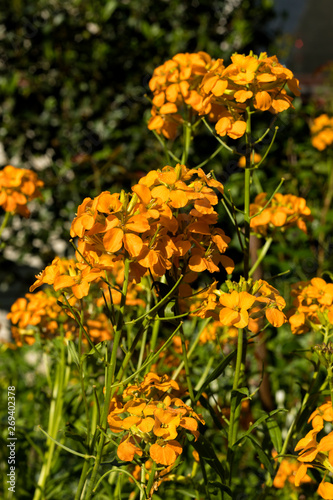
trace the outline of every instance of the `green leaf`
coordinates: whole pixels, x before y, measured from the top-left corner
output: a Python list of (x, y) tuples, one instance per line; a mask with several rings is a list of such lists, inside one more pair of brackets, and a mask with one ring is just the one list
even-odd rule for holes
[(237, 350), (234, 350), (225, 357), (218, 365), (214, 370), (207, 378), (201, 388), (196, 395), (195, 402), (196, 400), (197, 402), (201, 395), (210, 384), (211, 382), (215, 380), (223, 373), (225, 369), (236, 355)]
[[(191, 491), (179, 488), (177, 488), (176, 491), (177, 492), (181, 493), (182, 495), (186, 497), (186, 496), (192, 498), (197, 498), (197, 494), (195, 492), (191, 492)], [(155, 499), (155, 494), (154, 497)]]
[(200, 434), (197, 440), (191, 442), (192, 445), (199, 454), (201, 459), (207, 462), (210, 466), (219, 476), (224, 483), (225, 480), (226, 472), (220, 461), (216, 455), (215, 451), (210, 443), (204, 436)]
[(267, 470), (271, 476), (274, 476), (274, 469), (271, 457), (267, 455), (267, 453), (263, 450), (261, 446), (256, 439), (252, 436), (248, 435), (249, 436), (245, 436), (250, 440), (254, 447), (256, 451), (261, 462)]
[(67, 346), (68, 344), (68, 349), (71, 357), (73, 361), (74, 361), (78, 368), (80, 367), (80, 362), (79, 357), (77, 352), (76, 347), (73, 341), (69, 340)]
[(277, 452), (280, 453), (280, 452), (282, 448), (282, 437), (280, 428), (277, 422), (274, 418), (267, 418), (266, 423), (272, 443)]
[(230, 488), (226, 485), (216, 481), (209, 481), (208, 484), (209, 493), (213, 495), (217, 495), (217, 488), (221, 490), (222, 494), (225, 492), (229, 495), (232, 496), (232, 492)]
[(269, 413), (266, 413), (263, 415), (251, 425), (247, 431), (241, 435), (239, 439), (235, 442), (234, 447), (238, 445), (244, 438), (249, 436), (252, 432), (255, 429), (262, 423), (273, 416), (274, 415), (279, 412), (285, 412), (288, 410), (282, 409), (277, 409)]

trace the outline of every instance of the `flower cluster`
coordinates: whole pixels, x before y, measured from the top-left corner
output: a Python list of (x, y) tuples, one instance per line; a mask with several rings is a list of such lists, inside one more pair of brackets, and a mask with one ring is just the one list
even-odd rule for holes
[(283, 311), (286, 304), (283, 298), (276, 289), (263, 280), (254, 281), (250, 279), (246, 282), (242, 277), (239, 283), (228, 281), (225, 281), (229, 291), (225, 292), (216, 289), (216, 283), (215, 281), (203, 295), (202, 300), (202, 304), (198, 310), (192, 311), (192, 314), (202, 317), (210, 317), (220, 322), (221, 326), (225, 326), (239, 328), (247, 328), (255, 333), (259, 331), (258, 324), (264, 316), (274, 327), (279, 327), (287, 321), (286, 317)]
[(270, 230), (276, 230), (276, 228), (283, 230), (292, 226), (296, 226), (304, 232), (307, 232), (305, 221), (311, 221), (312, 219), (310, 208), (306, 204), (306, 199), (291, 194), (283, 195), (277, 192), (268, 203), (267, 193), (261, 193), (255, 197), (254, 203), (250, 205), (250, 212), (251, 220), (250, 224), (251, 228), (256, 234), (266, 236)]
[(289, 313), (289, 321), (291, 328), (293, 334), (302, 334), (311, 330), (321, 330), (333, 325), (333, 284), (327, 282), (321, 278), (314, 278), (309, 281), (296, 283), (292, 288), (293, 304), (293, 308)]
[(119, 460), (132, 461), (136, 455), (147, 461), (148, 457), (160, 465), (169, 466), (173, 464), (183, 451), (183, 443), (186, 432), (190, 432), (197, 440), (198, 434), (198, 422), (204, 423), (202, 417), (194, 412), (194, 410), (180, 399), (180, 389), (178, 384), (166, 375), (161, 377), (154, 373), (148, 373), (140, 385), (129, 385), (124, 391), (121, 397), (115, 395), (111, 401), (108, 422), (112, 433), (124, 433), (117, 449)]
[(266, 53), (262, 53), (258, 56), (235, 54), (231, 57), (231, 63), (226, 67), (222, 58), (213, 62), (208, 54), (200, 52), (196, 54), (178, 54), (171, 60), (156, 69), (150, 82), (150, 87), (154, 94), (152, 114), (148, 127), (163, 133), (168, 138), (172, 138), (176, 135), (177, 127), (183, 121), (179, 111), (179, 105), (184, 104), (193, 111), (202, 115), (208, 115), (209, 119), (216, 122), (216, 132), (221, 136), (227, 135), (235, 140), (244, 135), (246, 129), (245, 110), (249, 107), (262, 111), (268, 111), (275, 114), (284, 111), (291, 106), (292, 98), (286, 94), (285, 85), (296, 95), (300, 95), (298, 81), (291, 71), (280, 64), (276, 56), (268, 57)]
[(167, 166), (160, 171), (151, 171), (132, 188), (132, 193), (117, 193), (103, 192), (94, 199), (86, 198), (80, 206), (71, 227), (71, 237), (79, 237), (77, 257), (79, 262), (71, 262), (65, 270), (61, 260), (57, 258), (38, 276), (30, 291), (44, 283), (53, 284), (55, 290), (70, 288), (77, 299), (88, 295), (91, 281), (99, 281), (107, 271), (112, 270), (127, 258), (130, 259), (130, 280), (138, 283), (149, 270), (155, 277), (162, 277), (168, 270), (171, 279), (176, 282), (181, 274), (186, 277), (184, 285), (187, 291), (194, 273), (206, 270), (213, 272), (219, 271), (219, 263), (225, 268), (228, 274), (232, 272), (234, 265), (232, 260), (224, 254), (230, 240), (223, 230), (214, 227), (219, 217), (213, 207), (219, 202), (213, 187), (223, 192), (222, 184), (204, 174), (202, 170), (189, 170), (183, 165), (178, 165), (174, 168)]
[(38, 179), (37, 175), (33, 171), (8, 165), (0, 171), (0, 206), (7, 212), (13, 212), (28, 218), (30, 213), (26, 205), (30, 201), (41, 196), (39, 188), (43, 187), (44, 183)]
[[(333, 473), (333, 431), (327, 433), (327, 422), (329, 426), (333, 421), (332, 403), (329, 401), (318, 408), (312, 413), (308, 421), (311, 422), (312, 428), (305, 437), (300, 440), (295, 447), (295, 451), (299, 451), (298, 461), (300, 461), (301, 465), (297, 472), (295, 479), (295, 486), (298, 486), (305, 477), (308, 468), (314, 468), (323, 469)], [(329, 500), (333, 500), (333, 484), (323, 480), (320, 484), (317, 493), (323, 498)], [(317, 442), (317, 435), (323, 431), (325, 434)]]
[[(78, 333), (78, 327), (69, 310), (63, 308), (59, 302), (59, 298), (54, 295), (40, 291), (35, 294), (28, 293), (24, 297), (17, 299), (11, 307), (11, 311), (7, 317), (11, 320), (12, 326), (12, 335), (16, 345), (20, 347), (25, 343), (30, 345), (34, 343), (37, 334), (43, 339), (53, 338), (60, 335), (62, 330), (66, 338), (71, 339), (77, 337)], [(111, 339), (111, 327), (107, 317), (95, 307), (84, 311), (84, 316), (83, 320), (86, 325), (88, 334), (93, 342), (97, 343), (103, 340)], [(74, 296), (70, 301), (70, 305), (75, 308), (76, 304), (76, 300)]]
[[(298, 470), (301, 466), (294, 459), (290, 458), (286, 458), (281, 461), (272, 485), (276, 488), (281, 489), (285, 487), (286, 482), (293, 487), (295, 486), (295, 478)], [(303, 484), (308, 483), (312, 481), (309, 475), (306, 474), (300, 479), (299, 484)], [(277, 453), (276, 451), (272, 453), (273, 457), (277, 460)]]
[(311, 141), (313, 146), (320, 151), (324, 150), (333, 143), (333, 117), (330, 117), (326, 114), (322, 114), (314, 120), (310, 128), (311, 136)]
[(149, 86), (154, 95), (152, 102), (153, 106), (151, 112), (152, 116), (148, 124), (149, 130), (155, 130), (169, 139), (173, 139), (176, 135), (178, 126), (182, 123), (183, 119), (179, 113), (179, 109), (185, 106), (189, 106), (194, 112), (198, 112), (202, 106), (202, 97), (198, 92), (202, 79), (212, 64), (210, 56), (204, 52), (197, 53), (182, 53), (175, 55), (172, 59), (167, 61), (162, 65), (156, 68), (150, 81)]
[(53, 285), (54, 290), (57, 291), (70, 288), (73, 295), (78, 299), (80, 299), (88, 294), (91, 282), (100, 280), (103, 275), (103, 272), (101, 268), (95, 268), (87, 262), (77, 262), (73, 259), (61, 259), (57, 256), (48, 267), (46, 267), (40, 274), (36, 276), (36, 282), (29, 288), (32, 293), (35, 289), (43, 284)]

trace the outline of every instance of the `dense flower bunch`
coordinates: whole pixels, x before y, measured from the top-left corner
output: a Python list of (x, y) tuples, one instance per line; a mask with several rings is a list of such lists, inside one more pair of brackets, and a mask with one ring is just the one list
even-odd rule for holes
[(111, 399), (110, 411), (108, 421), (111, 431), (115, 433), (125, 433), (122, 438), (117, 450), (119, 460), (132, 461), (136, 455), (145, 459), (150, 458), (160, 465), (169, 466), (173, 464), (183, 451), (183, 444), (186, 432), (190, 432), (197, 440), (198, 434), (198, 422), (204, 423), (202, 417), (194, 412), (194, 410), (180, 399), (180, 389), (178, 384), (166, 375), (161, 377), (154, 373), (148, 373), (140, 385), (129, 385), (124, 391), (121, 397), (115, 396)]
[(318, 330), (325, 329), (333, 326), (333, 284), (327, 282), (321, 278), (314, 278), (309, 281), (296, 283), (292, 288), (293, 304), (293, 308), (289, 313), (289, 321), (291, 328), (293, 334), (300, 334), (308, 332), (310, 330)]
[[(34, 344), (37, 334), (43, 339), (53, 338), (61, 335), (61, 329), (67, 339), (77, 338), (79, 329), (77, 324), (69, 310), (65, 310), (61, 305), (57, 296), (41, 291), (35, 294), (28, 293), (24, 297), (17, 299), (11, 307), (11, 311), (7, 317), (11, 320), (12, 326), (12, 335), (16, 345), (21, 346), (25, 343), (30, 344)], [(83, 320), (85, 324), (91, 340), (97, 343), (103, 340), (112, 339), (111, 325), (106, 315), (99, 311), (97, 307), (85, 308)], [(74, 309), (76, 306), (77, 299), (73, 297), (69, 299), (70, 304)]]
[(202, 104), (202, 97), (198, 91), (203, 77), (211, 66), (212, 61), (209, 55), (204, 52), (196, 53), (182, 53), (175, 55), (172, 59), (167, 61), (162, 65), (156, 68), (150, 81), (149, 86), (154, 95), (152, 102), (153, 106), (151, 112), (152, 116), (148, 124), (148, 129), (157, 131), (169, 139), (173, 139), (176, 135), (178, 126), (182, 123), (183, 119), (179, 111), (185, 105), (189, 106), (194, 112), (200, 111)]
[(87, 262), (78, 262), (73, 259), (61, 259), (57, 256), (48, 267), (46, 267), (40, 274), (36, 276), (36, 281), (29, 289), (31, 293), (38, 287), (44, 284), (53, 285), (54, 291), (65, 290), (69, 287), (73, 295), (78, 299), (80, 299), (88, 294), (91, 282), (100, 280), (103, 275), (104, 275), (102, 269), (95, 268)]
[(40, 188), (45, 184), (37, 177), (36, 173), (32, 172), (31, 170), (18, 168), (9, 165), (0, 170), (0, 206), (7, 212), (13, 212), (28, 218), (30, 213), (26, 205), (30, 201), (41, 196)]
[[(295, 486), (299, 486), (306, 474), (308, 468), (314, 468), (323, 469), (329, 472), (333, 472), (333, 431), (327, 433), (327, 425), (332, 426), (333, 418), (332, 403), (329, 401), (318, 408), (312, 413), (308, 421), (311, 422), (312, 428), (305, 437), (301, 439), (295, 447), (295, 451), (299, 451), (298, 461), (300, 461), (301, 465), (297, 472), (295, 479)], [(333, 484), (325, 481), (325, 477), (317, 491), (322, 498), (329, 500), (333, 500)], [(319, 433), (322, 433), (319, 441), (317, 438)]]
[(227, 135), (232, 138), (236, 139), (244, 135), (246, 128), (246, 122), (244, 118), (245, 109), (249, 106), (255, 110), (268, 111), (274, 114), (284, 111), (291, 106), (292, 98), (288, 96), (284, 87), (287, 86), (295, 95), (299, 95), (299, 83), (291, 71), (280, 64), (276, 56), (268, 57), (266, 53), (262, 53), (258, 56), (235, 54), (231, 57), (232, 64), (225, 66), (223, 59), (218, 59), (208, 73), (204, 76), (201, 86), (201, 91), (204, 96), (203, 106), (201, 112), (206, 114), (212, 111), (212, 105), (223, 106), (223, 112), (219, 111), (215, 128), (217, 133), (222, 136)]
[(268, 234), (269, 230), (273, 231), (278, 228), (282, 230), (291, 227), (296, 226), (305, 233), (307, 232), (305, 221), (312, 221), (311, 209), (306, 205), (306, 199), (291, 194), (283, 195), (277, 192), (268, 203), (268, 198), (267, 193), (261, 193), (255, 197), (254, 203), (250, 205), (250, 212), (251, 220), (250, 225), (252, 230), (257, 234), (265, 236)]
[(195, 54), (178, 54), (171, 60), (156, 69), (150, 82), (150, 88), (154, 93), (152, 116), (148, 127), (163, 133), (168, 138), (173, 138), (176, 134), (177, 128), (183, 117), (178, 113), (180, 104), (187, 104), (190, 109), (201, 115), (208, 115), (210, 119), (216, 123), (216, 132), (222, 136), (227, 135), (235, 140), (244, 135), (246, 128), (245, 111), (248, 106), (257, 110), (278, 113), (287, 109), (291, 106), (292, 98), (288, 96), (284, 87), (287, 86), (296, 95), (300, 95), (298, 81), (291, 71), (280, 64), (276, 56), (268, 57), (266, 53), (262, 53), (258, 56), (235, 54), (231, 57), (231, 64), (225, 67), (223, 59), (212, 61), (208, 54), (201, 52)]
[[(69, 310), (64, 310), (57, 297), (41, 291), (34, 294), (26, 294), (24, 298), (20, 298), (12, 305), (11, 310), (8, 316), (12, 323), (12, 334), (15, 341), (18, 346), (22, 346), (22, 341), (26, 343), (31, 344), (35, 342), (35, 337), (37, 333), (43, 339), (60, 336), (61, 328), (66, 336), (69, 340), (78, 336), (78, 326)], [(92, 341), (97, 343), (103, 340), (112, 339), (112, 333), (110, 323), (106, 315), (95, 307), (85, 309), (83, 321), (86, 325), (87, 331)], [(75, 308), (77, 304), (74, 296), (69, 301), (71, 306)]]
[[(281, 461), (280, 465), (273, 482), (273, 486), (276, 488), (281, 489), (285, 487), (286, 482), (293, 487), (295, 486), (295, 478), (298, 470), (301, 466), (294, 459), (290, 458), (286, 458)], [(312, 481), (309, 475), (305, 474), (300, 480), (300, 484), (308, 483)], [(276, 461), (277, 453), (275, 450), (272, 454)]]
[(55, 290), (70, 288), (77, 299), (88, 295), (91, 281), (99, 281), (107, 271), (113, 269), (127, 258), (130, 259), (130, 281), (139, 282), (149, 269), (154, 276), (161, 277), (168, 271), (175, 283), (182, 273), (187, 281), (191, 281), (193, 273), (207, 270), (211, 272), (219, 271), (220, 263), (228, 273), (232, 272), (234, 265), (232, 260), (224, 254), (230, 240), (221, 229), (213, 227), (217, 222), (218, 216), (213, 207), (218, 203), (218, 198), (212, 187), (224, 192), (222, 184), (204, 174), (202, 170), (189, 170), (183, 165), (178, 165), (174, 168), (167, 166), (160, 171), (152, 171), (132, 187), (132, 193), (115, 193), (103, 192), (94, 199), (88, 198), (79, 206), (77, 215), (71, 226), (71, 236), (79, 238), (77, 257), (79, 262), (73, 262), (64, 267), (61, 260), (57, 258), (38, 276), (30, 291), (44, 283), (53, 284)]
[(192, 311), (192, 314), (202, 317), (212, 317), (220, 322), (222, 326), (241, 328), (247, 327), (250, 331), (259, 332), (258, 323), (264, 316), (274, 327), (279, 327), (287, 321), (285, 314), (282, 311), (286, 305), (285, 301), (276, 289), (263, 280), (254, 281), (250, 279), (246, 282), (242, 277), (239, 283), (226, 281), (228, 292), (224, 292), (216, 289), (216, 282), (213, 283), (205, 293), (205, 297), (201, 306), (198, 311)]
[(333, 143), (333, 117), (330, 117), (326, 114), (322, 114), (314, 120), (310, 128), (311, 134), (311, 141), (313, 146), (320, 151), (324, 150)]

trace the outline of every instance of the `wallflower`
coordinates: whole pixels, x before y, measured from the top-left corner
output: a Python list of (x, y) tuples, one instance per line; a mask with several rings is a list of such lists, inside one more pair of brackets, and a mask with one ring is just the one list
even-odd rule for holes
[(311, 212), (304, 198), (297, 197), (293, 195), (283, 195), (279, 193), (275, 194), (267, 206), (267, 193), (261, 193), (255, 197), (254, 203), (250, 205), (250, 214), (251, 218), (250, 227), (257, 234), (266, 236), (269, 232), (278, 228), (284, 231), (285, 229), (296, 225), (300, 229), (306, 233), (307, 231), (305, 221), (312, 221)]
[(18, 168), (9, 165), (0, 170), (0, 206), (7, 212), (12, 212), (17, 213), (25, 217), (28, 217), (30, 213), (26, 205), (30, 201), (41, 196), (40, 188), (45, 184), (37, 177), (37, 174), (30, 170)]
[(193, 111), (197, 111), (201, 108), (202, 102), (202, 98), (198, 91), (202, 78), (212, 63), (210, 56), (203, 52), (189, 54), (189, 53), (175, 55), (172, 59), (167, 61), (162, 65), (155, 69), (149, 84), (150, 89), (154, 95), (153, 99), (152, 116), (148, 124), (148, 128), (163, 134), (167, 139), (172, 139), (176, 136), (178, 127), (183, 121), (180, 111), (187, 105), (191, 107)]
[(293, 303), (293, 307), (289, 312), (289, 321), (291, 328), (293, 334), (300, 334), (305, 333), (311, 329), (318, 330), (324, 329), (333, 325), (333, 284), (327, 282), (321, 278), (314, 278), (309, 281), (296, 283), (292, 288), (291, 294), (294, 298)]
[[(324, 422), (332, 423), (333, 418), (332, 405), (331, 400), (321, 406), (313, 412), (308, 421), (312, 425), (312, 429), (308, 432), (306, 436), (299, 441), (295, 447), (295, 451), (299, 451), (299, 455), (296, 459), (302, 463), (296, 474), (295, 481), (295, 486), (298, 486), (305, 477), (308, 468), (317, 468), (320, 470), (325, 470), (333, 473), (333, 431), (327, 433), (326, 425), (324, 429)], [(325, 476), (318, 489), (317, 492), (323, 499), (332, 499), (333, 485), (325, 481)], [(322, 436), (318, 441), (317, 439), (319, 432)], [(322, 431), (327, 434), (322, 435)]]
[[(273, 482), (273, 486), (280, 489), (285, 487), (286, 482), (291, 485), (295, 487), (295, 475), (297, 475), (297, 472), (301, 465), (296, 463), (295, 459), (287, 458), (281, 461)], [(300, 484), (308, 483), (312, 481), (309, 475), (305, 474), (305, 476), (300, 480)], [(276, 458), (277, 452), (273, 452), (272, 454), (276, 461), (278, 459)]]
[(284, 88), (286, 84), (295, 95), (299, 95), (298, 81), (293, 75), (291, 71), (281, 65), (276, 57), (268, 57), (266, 53), (262, 53), (258, 56), (235, 54), (231, 57), (232, 63), (226, 67), (223, 60), (219, 59), (210, 69), (204, 77), (200, 89), (203, 96), (203, 105), (200, 113), (205, 114), (209, 113), (213, 104), (220, 106), (220, 111), (217, 116), (216, 131), (221, 136), (227, 135), (235, 139), (244, 135), (246, 128), (244, 113), (247, 106), (260, 111), (268, 111), (274, 114), (288, 109), (291, 105), (292, 98), (287, 95)]
[[(254, 151), (252, 158), (251, 156), (251, 161), (252, 161), (254, 165), (258, 164), (262, 158), (261, 155), (255, 152)], [(245, 168), (246, 166), (246, 158), (245, 156), (241, 156), (238, 162), (238, 166), (242, 168)]]
[(246, 282), (242, 277), (239, 283), (227, 280), (228, 292), (224, 292), (216, 289), (216, 283), (203, 293), (201, 297), (201, 308), (192, 314), (202, 317), (210, 317), (220, 322), (221, 326), (226, 326), (238, 328), (247, 328), (257, 334), (260, 330), (260, 321), (265, 317), (274, 327), (279, 327), (288, 320), (283, 312), (283, 310), (286, 304), (283, 298), (276, 289), (263, 280), (259, 280), (255, 282), (251, 279)]
[[(177, 276), (172, 277), (176, 282), (181, 273), (185, 276), (193, 271), (198, 272), (205, 270), (217, 272), (221, 263), (229, 274), (234, 269), (233, 261), (225, 255), (230, 239), (222, 230), (214, 227), (217, 222), (217, 213), (214, 208), (218, 201), (215, 189), (223, 193), (223, 185), (200, 170), (189, 170), (183, 164), (175, 167), (167, 166), (160, 170), (151, 171), (134, 186), (131, 193), (112, 194), (104, 192), (94, 199), (86, 198), (79, 208), (71, 228), (71, 236), (79, 238), (78, 246), (80, 254), (85, 258), (79, 265), (85, 267), (87, 260), (91, 266), (89, 278), (93, 279), (93, 272), (98, 276), (98, 269), (108, 270), (113, 268), (127, 256), (131, 259), (129, 280), (139, 282), (148, 269), (157, 277), (163, 276), (170, 269), (177, 270)], [(83, 283), (89, 282), (81, 270)]]
[(61, 259), (57, 257), (52, 261), (51, 265), (46, 267), (40, 274), (36, 276), (36, 281), (29, 289), (31, 293), (38, 287), (45, 283), (53, 285), (54, 290), (57, 291), (63, 289), (70, 288), (75, 297), (79, 299), (88, 295), (91, 281), (99, 280), (103, 274), (102, 270), (97, 268), (93, 268), (87, 263), (76, 262), (72, 260)]
[[(59, 298), (56, 293), (40, 291), (34, 294), (28, 293), (23, 297), (16, 300), (7, 316), (12, 324), (12, 334), (15, 342), (19, 347), (26, 343), (30, 345), (34, 343), (37, 333), (43, 340), (60, 336), (62, 329), (66, 338), (72, 339), (78, 337), (79, 329), (76, 322), (69, 311), (65, 312), (59, 303)], [(99, 312), (95, 306), (94, 308), (84, 309), (83, 320), (87, 331), (93, 342), (97, 343), (103, 340), (111, 339), (112, 335), (111, 325), (106, 315)], [(72, 296), (69, 300), (71, 306), (75, 308), (77, 304), (76, 298)]]
[(108, 420), (111, 431), (117, 434), (125, 432), (119, 445), (117, 453), (120, 459), (128, 461), (133, 460), (135, 454), (154, 460), (158, 465), (171, 466), (183, 451), (182, 443), (185, 438), (185, 431), (192, 433), (197, 440), (198, 434), (198, 422), (204, 423), (201, 416), (196, 414), (191, 407), (182, 402), (178, 395), (180, 391), (178, 384), (167, 376), (160, 377), (154, 373), (149, 373), (139, 385), (129, 385), (124, 391), (121, 397), (115, 396), (111, 402)]
[(310, 128), (311, 137), (311, 141), (313, 146), (320, 151), (324, 150), (333, 143), (333, 117), (329, 117), (327, 114), (323, 114), (316, 118), (315, 118)]

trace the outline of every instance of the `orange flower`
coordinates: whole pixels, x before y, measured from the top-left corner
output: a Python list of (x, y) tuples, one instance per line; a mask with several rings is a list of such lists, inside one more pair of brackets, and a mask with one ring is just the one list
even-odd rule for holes
[(178, 127), (182, 122), (182, 118), (178, 111), (181, 111), (186, 105), (191, 106), (194, 111), (198, 111), (201, 107), (202, 103), (202, 98), (198, 92), (199, 86), (203, 76), (207, 71), (211, 64), (211, 59), (209, 55), (203, 52), (199, 52), (191, 54), (187, 53), (183, 54), (178, 54), (154, 70), (153, 76), (149, 83), (149, 87), (154, 94), (153, 101), (152, 116), (148, 124), (148, 128), (163, 134), (167, 139), (172, 139), (176, 136)]
[(17, 213), (25, 217), (28, 217), (30, 213), (26, 205), (30, 201), (41, 196), (40, 188), (45, 184), (40, 180), (38, 178), (36, 174), (30, 170), (17, 168), (9, 165), (0, 170), (0, 206), (7, 212), (12, 212)]
[(223, 325), (230, 326), (234, 326), (238, 328), (243, 328), (248, 325), (249, 317), (248, 311), (252, 306), (256, 299), (253, 296), (246, 292), (238, 292), (234, 290), (229, 294), (226, 293), (221, 295), (219, 300), (223, 307), (222, 308), (219, 315), (220, 321)]
[(142, 452), (141, 448), (138, 447), (133, 437), (129, 435), (125, 435), (122, 440), (118, 447), (117, 452), (117, 454), (120, 460), (127, 461), (131, 461), (133, 460), (135, 455), (142, 456), (143, 452)]
[(40, 274), (36, 276), (37, 280), (35, 282), (30, 288), (31, 292), (44, 283), (52, 284), (55, 291), (68, 288), (71, 288), (72, 292), (76, 298), (80, 299), (88, 294), (91, 282), (100, 279), (104, 272), (98, 268), (92, 268), (88, 263), (77, 263), (72, 260), (60, 260), (58, 257), (53, 260), (51, 265), (46, 267)]
[(198, 421), (204, 424), (202, 417), (196, 413), (178, 397), (179, 387), (177, 383), (165, 375), (161, 377), (150, 371), (139, 385), (129, 385), (123, 392), (122, 397), (112, 398), (108, 420), (111, 431), (117, 434), (127, 431), (118, 448), (118, 456), (123, 460), (132, 461), (136, 453), (145, 458), (149, 457), (159, 464), (169, 466), (173, 464), (182, 452), (182, 447), (178, 440), (185, 440), (185, 431), (193, 434), (196, 440), (198, 436)]
[(182, 447), (179, 442), (175, 440), (171, 440), (162, 444), (155, 443), (150, 446), (149, 452), (151, 457), (156, 463), (167, 466), (172, 465), (183, 451)]
[(331, 483), (325, 482), (321, 482), (317, 491), (317, 492), (323, 499), (328, 500), (332, 500), (333, 498), (333, 484)]
[(283, 228), (284, 229), (297, 225), (303, 232), (307, 232), (305, 221), (312, 221), (311, 211), (306, 205), (306, 200), (292, 195), (282, 195), (278, 193), (274, 195), (267, 206), (267, 193), (260, 193), (255, 199), (255, 203), (250, 205), (250, 211), (251, 219), (250, 226), (255, 233), (266, 236), (269, 229)]
[(267, 57), (266, 52), (259, 55), (261, 56), (234, 54), (231, 58), (232, 63), (225, 67), (223, 59), (216, 61), (204, 77), (200, 89), (203, 96), (203, 103), (200, 114), (209, 114), (213, 105), (219, 106), (219, 110), (214, 113), (217, 122), (215, 127), (218, 134), (223, 136), (227, 135), (235, 139), (245, 135), (246, 125), (243, 115), (247, 106), (262, 111), (269, 111), (273, 113), (281, 112), (290, 107), (292, 98), (287, 95), (283, 87), (287, 84), (289, 88), (295, 95), (299, 95), (298, 81), (294, 77), (291, 71), (281, 65), (276, 57)]
[(292, 288), (292, 295), (294, 296), (293, 307), (289, 312), (289, 320), (293, 334), (301, 334), (313, 329), (324, 332), (324, 329), (328, 327), (332, 324), (333, 293), (333, 284), (327, 282), (321, 278), (313, 278), (312, 280), (295, 284)]
[(314, 120), (310, 128), (312, 145), (317, 149), (321, 151), (325, 149), (333, 143), (333, 118), (328, 116), (327, 114), (322, 114)]

